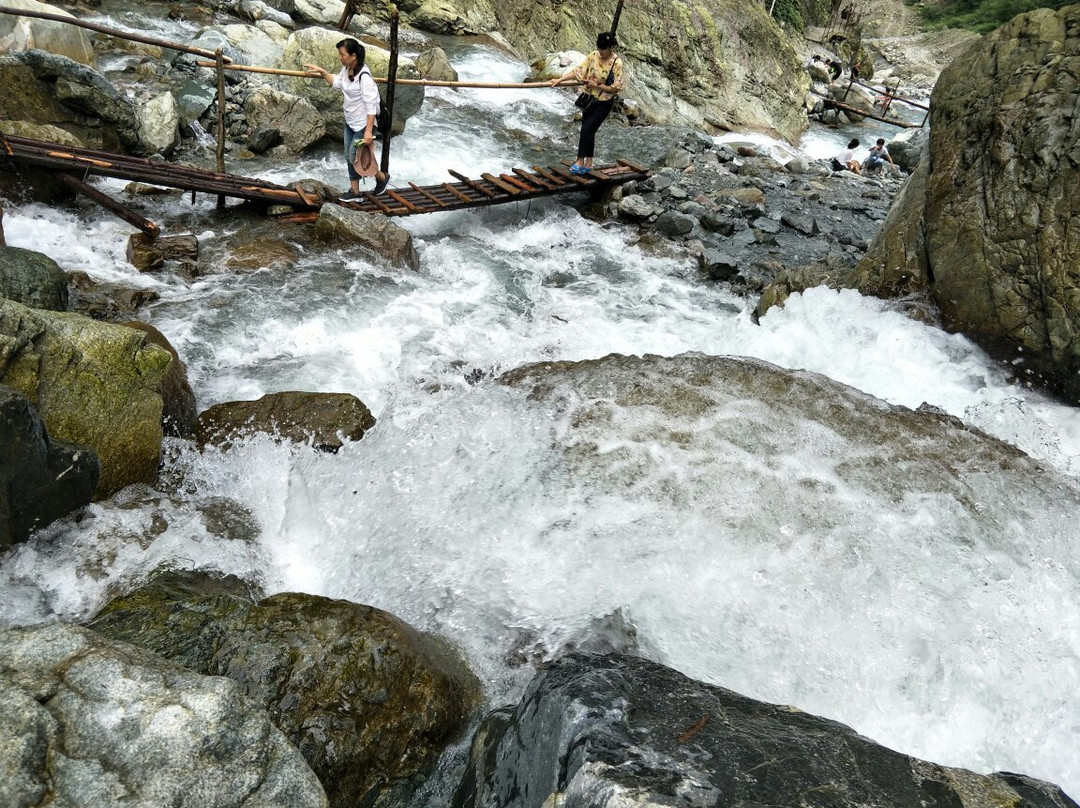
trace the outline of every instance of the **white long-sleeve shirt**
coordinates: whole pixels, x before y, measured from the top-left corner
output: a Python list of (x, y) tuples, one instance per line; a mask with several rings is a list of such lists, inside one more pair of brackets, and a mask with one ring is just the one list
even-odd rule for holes
[(353, 131), (362, 132), (366, 128), (368, 115), (374, 115), (378, 118), (380, 107), (380, 95), (376, 84), (366, 65), (353, 81), (349, 81), (347, 68), (343, 67), (335, 77), (332, 86), (343, 91), (344, 99), (344, 111), (346, 123)]

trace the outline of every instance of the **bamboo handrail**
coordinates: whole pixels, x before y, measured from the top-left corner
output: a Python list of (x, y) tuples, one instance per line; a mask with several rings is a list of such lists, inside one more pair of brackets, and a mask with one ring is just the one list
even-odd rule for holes
[[(208, 58), (215, 58), (215, 52), (161, 39), (143, 36), (98, 24), (86, 22), (75, 17), (68, 17), (44, 12), (0, 6), (0, 13), (53, 21), (77, 26), (119, 38), (157, 46)], [(225, 56), (225, 63), (231, 64), (231, 59)]]
[[(399, 85), (486, 89), (527, 89), (550, 88), (550, 82), (535, 82), (513, 83), (444, 81), (420, 79), (397, 79), (395, 83)], [(305, 78), (322, 78), (321, 74), (309, 71), (273, 68), (244, 65), (231, 64), (225, 66), (224, 70), (230, 70)], [(197, 61), (196, 66), (215, 68), (217, 62), (205, 61)], [(558, 86), (563, 87), (579, 86), (583, 82), (563, 82)], [(379, 77), (373, 77), (377, 83), (384, 84), (389, 80)]]

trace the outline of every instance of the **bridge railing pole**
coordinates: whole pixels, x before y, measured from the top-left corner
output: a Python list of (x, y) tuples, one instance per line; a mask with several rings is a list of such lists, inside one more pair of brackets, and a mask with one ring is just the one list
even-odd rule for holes
[(394, 119), (393, 114), (398, 62), (398, 39), (399, 13), (396, 6), (392, 6), (390, 25), (390, 54), (387, 79), (387, 94), (386, 103), (388, 111), (389, 122), (388, 131), (383, 134), (383, 141), (380, 165), (381, 172), (389, 173), (390, 149)]
[[(225, 173), (226, 102), (223, 48), (217, 48), (216, 53), (218, 116), (217, 147), (217, 171), (220, 175)], [(225, 195), (218, 195), (217, 208), (225, 208)]]

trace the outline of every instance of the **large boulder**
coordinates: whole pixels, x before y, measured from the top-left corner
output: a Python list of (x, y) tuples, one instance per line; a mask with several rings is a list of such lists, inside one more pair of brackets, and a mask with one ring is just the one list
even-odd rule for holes
[(329, 203), (321, 208), (314, 230), (315, 238), (330, 243), (358, 245), (372, 255), (386, 258), (392, 265), (417, 271), (420, 266), (419, 255), (414, 247), (411, 233), (381, 214), (370, 214)]
[[(240, 63), (258, 66), (273, 67), (279, 63), (283, 52), (283, 44), (277, 41), (257, 26), (242, 24), (230, 24), (216, 27), (214, 30), (220, 31), (236, 54), (240, 56)], [(247, 74), (251, 78), (259, 81), (263, 78), (260, 74)]]
[(887, 148), (895, 164), (909, 174), (913, 172), (919, 164), (927, 150), (929, 139), (929, 134), (926, 129), (921, 127), (906, 129), (895, 135), (887, 142)]
[(245, 100), (245, 113), (253, 132), (262, 129), (275, 129), (280, 133), (285, 146), (291, 153), (299, 153), (326, 135), (326, 126), (323, 117), (315, 107), (305, 98), (289, 94), (265, 85), (257, 87)]
[[(1026, 367), (1074, 400), (1080, 399), (1080, 196), (1074, 192), (1080, 179), (1080, 131), (1074, 123), (1080, 111), (1075, 77), (1080, 71), (1080, 5), (1053, 11), (1043, 8), (1020, 16), (973, 45), (942, 72), (932, 96), (929, 158), (923, 193), (905, 193), (904, 204), (875, 240), (860, 266), (866, 290), (890, 293), (895, 275), (924, 279), (948, 326), (1013, 359), (1020, 351)], [(899, 240), (921, 228), (925, 239), (921, 248), (896, 249)]]
[(246, 695), (267, 710), (275, 724), (295, 743), (325, 786), (332, 807), (408, 805), (408, 796), (442, 751), (463, 728), (477, 702), (479, 684), (455, 650), (442, 640), (418, 632), (386, 612), (368, 606), (302, 594), (282, 594), (254, 602), (243, 584), (210, 580), (199, 574), (165, 575), (127, 596), (111, 602), (93, 621), (93, 628), (111, 638), (134, 643), (201, 673), (225, 676), (239, 684)]
[(67, 276), (55, 261), (43, 254), (22, 248), (2, 246), (3, 240), (0, 236), (0, 296), (29, 307), (58, 311), (66, 311), (68, 304)]
[(167, 157), (171, 155), (179, 141), (179, 132), (180, 112), (173, 93), (166, 91), (139, 106), (137, 111), (140, 151), (147, 154), (159, 154)]
[(149, 342), (168, 351), (173, 359), (162, 378), (159, 390), (163, 400), (162, 425), (164, 434), (177, 437), (190, 437), (193, 433), (198, 414), (194, 393), (188, 380), (186, 367), (176, 350), (167, 338), (156, 327), (144, 322), (135, 320), (122, 323), (125, 326), (146, 333)]
[[(643, 114), (656, 122), (719, 130), (755, 129), (774, 132), (794, 142), (808, 125), (801, 105), (811, 83), (790, 42), (768, 14), (768, 7), (750, 0), (704, 0), (691, 5), (660, 0), (644, 0), (625, 5), (618, 32), (627, 73), (626, 97), (638, 100)], [(610, 29), (612, 8), (604, 4), (537, 3), (533, 0), (504, 0), (493, 4), (499, 30), (511, 44), (530, 60), (547, 53), (575, 49), (587, 52), (593, 49), (597, 33)]]
[(416, 66), (421, 76), (425, 79), (435, 81), (444, 81), (455, 82), (459, 80), (459, 75), (450, 62), (444, 50), (438, 47), (432, 47), (419, 54), (416, 60)]
[[(312, 27), (293, 32), (286, 43), (280, 67), (292, 70), (302, 70), (305, 63), (321, 65), (334, 74), (341, 68), (336, 45), (344, 36), (340, 31), (324, 28)], [(323, 81), (297, 77), (282, 77), (277, 80), (278, 88), (293, 95), (307, 98), (323, 114), (330, 132), (335, 138), (339, 137), (344, 121), (342, 93)], [(395, 91), (394, 110), (394, 132), (399, 133), (404, 130), (406, 120), (420, 111), (424, 97), (424, 87), (397, 86)], [(384, 78), (388, 75), (389, 51), (365, 42), (366, 63), (375, 78)], [(420, 75), (412, 59), (399, 54), (397, 77), (403, 79), (419, 79)], [(380, 85), (380, 91), (385, 99), (385, 85)]]
[(40, 125), (52, 125), (66, 131), (87, 147), (108, 151), (123, 151), (138, 149), (138, 120), (132, 104), (101, 74), (66, 57), (49, 54), (38, 49), (0, 57), (0, 118)]
[(133, 646), (110, 641), (86, 629), (57, 623), (35, 627), (0, 629), (0, 772), (0, 805), (11, 808), (51, 805), (80, 808), (122, 805), (143, 808), (170, 805), (209, 808), (322, 808), (328, 804), (324, 792), (300, 754), (230, 679), (203, 676)]
[(366, 432), (374, 426), (375, 420), (367, 407), (354, 395), (342, 393), (282, 392), (265, 395), (256, 401), (233, 401), (212, 406), (199, 415), (194, 430), (197, 443), (201, 446), (211, 444), (227, 447), (240, 436), (262, 433), (301, 443), (308, 442), (322, 451), (338, 451), (344, 440), (353, 441), (360, 440)]
[[(93, 46), (85, 29), (61, 22), (7, 14), (0, 16), (0, 53), (17, 52), (36, 49), (63, 56), (88, 66), (94, 67), (95, 59)], [(5, 7), (14, 9), (27, 10), (75, 19), (70, 13), (55, 6), (33, 0), (4, 0)]]
[(101, 476), (94, 496), (104, 499), (130, 483), (153, 481), (160, 458), (162, 434), (162, 381), (172, 360), (168, 352), (152, 343), (145, 334), (130, 328), (95, 321), (78, 314), (39, 311), (0, 298), (0, 381), (28, 395), (53, 437), (95, 449), (101, 461)]
[(26, 396), (8, 387), (0, 385), (0, 553), (11, 545), (25, 540), (31, 532), (90, 502), (100, 471), (97, 457), (91, 450), (50, 440), (47, 431)]
[(726, 689), (697, 682), (667, 667), (636, 657), (612, 654), (601, 656), (573, 653), (554, 662), (536, 676), (517, 707), (494, 712), (477, 731), (465, 780), (452, 804), (453, 808), (540, 808), (554, 805), (687, 808), (702, 806), (828, 806), (832, 808), (896, 808), (903, 805), (930, 808), (1075, 808), (1076, 804), (1055, 785), (1016, 774), (981, 775), (912, 758), (879, 745), (842, 724), (789, 707), (760, 702)]
[(487, 0), (405, 0), (397, 5), (407, 22), (417, 29), (439, 34), (470, 35), (486, 33), (497, 29), (497, 24), (492, 3)]

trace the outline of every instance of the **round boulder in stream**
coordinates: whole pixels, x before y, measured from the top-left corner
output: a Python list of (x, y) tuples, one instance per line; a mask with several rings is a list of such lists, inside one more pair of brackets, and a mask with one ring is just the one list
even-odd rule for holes
[(0, 629), (0, 804), (7, 808), (29, 808), (46, 805), (68, 808), (199, 806), (203, 808), (325, 808), (326, 798), (310, 768), (263, 712), (255, 707), (234, 683), (224, 678), (202, 676), (131, 645), (110, 641), (87, 629), (57, 623), (30, 628)]
[(842, 724), (789, 707), (757, 701), (726, 689), (697, 682), (671, 669), (635, 656), (571, 654), (556, 661), (535, 677), (517, 708), (493, 712), (476, 732), (469, 768), (452, 808), (597, 808), (616, 805), (620, 808), (696, 808), (700, 806), (856, 808), (1001, 808), (1077, 808), (1057, 786), (1017, 774), (1003, 773), (986, 776), (919, 760), (878, 745)]
[(280, 594), (255, 602), (246, 588), (235, 579), (219, 581), (197, 574), (169, 574), (110, 604), (93, 620), (93, 628), (112, 638), (134, 643), (202, 673), (227, 676), (270, 713), (272, 720), (300, 750), (323, 784), (332, 806), (402, 806), (448, 744), (464, 729), (465, 722), (478, 704), (479, 683), (449, 643), (417, 631), (390, 614), (368, 606), (303, 594)]

